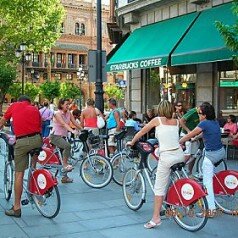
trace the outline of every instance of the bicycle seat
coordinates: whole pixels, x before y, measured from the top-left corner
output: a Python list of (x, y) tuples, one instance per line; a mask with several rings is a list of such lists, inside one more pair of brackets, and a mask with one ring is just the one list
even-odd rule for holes
[(215, 168), (216, 167), (224, 160), (222, 159), (218, 161), (219, 162), (214, 163)]
[(181, 170), (185, 165), (185, 163), (183, 162), (179, 162), (181, 163), (177, 163), (170, 167), (170, 169), (174, 172), (178, 170), (181, 171)]
[(32, 156), (37, 155), (38, 156), (42, 150), (42, 148), (35, 148), (31, 150), (27, 153), (30, 154)]
[(120, 132), (121, 133), (115, 134), (115, 140), (121, 140), (126, 136), (127, 132), (127, 131), (124, 130)]

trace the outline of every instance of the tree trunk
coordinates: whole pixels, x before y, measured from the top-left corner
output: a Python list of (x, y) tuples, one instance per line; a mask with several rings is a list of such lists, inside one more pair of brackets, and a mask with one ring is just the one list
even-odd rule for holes
[(3, 114), (3, 110), (2, 112), (3, 108), (3, 105), (5, 97), (6, 96), (1, 93), (0, 94), (0, 116), (4, 115)]

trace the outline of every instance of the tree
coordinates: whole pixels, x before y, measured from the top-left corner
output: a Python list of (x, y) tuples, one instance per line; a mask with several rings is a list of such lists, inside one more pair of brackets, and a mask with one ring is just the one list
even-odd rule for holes
[(16, 72), (15, 67), (14, 67), (10, 64), (7, 62), (6, 62), (5, 58), (1, 57), (0, 58), (0, 114), (2, 114), (2, 105), (4, 101), (6, 93), (8, 92), (8, 89), (12, 84), (16, 77)]
[(24, 88), (25, 95), (27, 95), (31, 100), (33, 102), (38, 94), (39, 94), (39, 90), (40, 92), (39, 88), (34, 85), (35, 84), (30, 83), (26, 83), (25, 86), (25, 90)]
[(105, 87), (105, 91), (106, 95), (110, 98), (115, 98), (113, 99), (119, 100), (124, 98), (124, 94), (123, 90), (116, 85), (112, 85), (110, 84)]
[[(40, 52), (44, 52), (49, 54), (51, 48), (55, 42), (60, 36), (61, 26), (65, 13), (64, 8), (60, 0), (10, 0), (1, 0), (0, 17), (2, 24), (0, 24), (0, 39), (2, 51), (6, 51), (6, 46), (10, 46), (15, 49), (17, 49), (21, 43), (25, 43), (28, 47), (28, 51)], [(48, 74), (49, 79), (51, 74)]]
[(58, 82), (47, 82), (45, 83), (40, 85), (40, 90), (45, 97), (50, 101), (53, 102), (54, 98), (56, 98), (60, 96), (60, 83)]
[(233, 57), (237, 65), (238, 63), (238, 54), (237, 56), (238, 48), (238, 37), (237, 39), (238, 31), (238, 0), (234, 0), (233, 4), (232, 5), (232, 11), (236, 18), (237, 19), (235, 24), (233, 25), (226, 25), (221, 22), (217, 21), (216, 22), (215, 24), (218, 30), (223, 37), (227, 46), (230, 50), (234, 52), (234, 53)]
[(9, 86), (7, 93), (8, 91), (8, 94), (10, 94), (12, 98), (16, 99), (19, 98), (20, 94), (21, 96), (21, 83), (15, 83), (11, 84), (10, 88)]
[(80, 91), (79, 87), (72, 83), (67, 82), (65, 83), (61, 83), (60, 90), (60, 95), (62, 98), (66, 98), (75, 99), (81, 97), (82, 93), (81, 95), (81, 89)]

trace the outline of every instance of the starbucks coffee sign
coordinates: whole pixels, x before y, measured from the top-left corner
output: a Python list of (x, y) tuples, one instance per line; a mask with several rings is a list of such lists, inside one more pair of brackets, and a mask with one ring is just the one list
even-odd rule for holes
[(161, 58), (157, 58), (153, 59), (150, 59), (134, 61), (127, 62), (123, 63), (113, 64), (109, 64), (109, 68), (108, 71), (120, 71), (129, 70), (147, 68), (152, 68), (156, 67), (161, 66)]

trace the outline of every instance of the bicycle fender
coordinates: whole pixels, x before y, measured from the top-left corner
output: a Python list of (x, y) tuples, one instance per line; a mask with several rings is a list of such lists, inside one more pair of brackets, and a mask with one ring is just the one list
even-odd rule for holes
[(39, 155), (38, 158), (38, 163), (40, 163), (42, 165), (56, 165), (54, 164), (59, 165), (60, 163), (60, 162), (57, 156), (54, 152), (53, 149), (48, 148), (44, 147), (46, 148), (42, 148), (42, 150)]
[(178, 180), (168, 189), (168, 191), (166, 201), (167, 203), (172, 205), (179, 206), (184, 205), (182, 206), (187, 206), (191, 204), (195, 201), (202, 197), (206, 196), (206, 194), (201, 185), (195, 181), (191, 179), (187, 178), (183, 178)]
[(223, 170), (225, 171), (221, 171), (214, 175), (213, 180), (214, 193), (223, 195), (224, 194), (228, 194), (233, 195), (238, 189), (238, 171), (230, 170)]
[(58, 184), (57, 179), (54, 177), (52, 175), (48, 170), (44, 169), (36, 169), (32, 174), (29, 184), (29, 191), (34, 194), (43, 195), (51, 188)]

